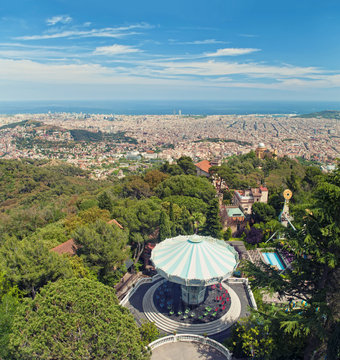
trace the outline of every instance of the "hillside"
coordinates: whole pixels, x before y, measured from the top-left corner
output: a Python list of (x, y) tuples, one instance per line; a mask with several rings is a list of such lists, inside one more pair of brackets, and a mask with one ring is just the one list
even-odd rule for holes
[(333, 119), (340, 120), (340, 111), (328, 110), (325, 111), (317, 112), (295, 116), (295, 117), (302, 118), (316, 118)]
[(0, 127), (0, 130), (7, 129), (12, 129), (18, 126), (29, 126), (38, 127), (43, 125), (43, 123), (37, 121), (29, 120), (23, 120), (23, 121), (7, 124)]
[(3, 234), (7, 233), (22, 238), (38, 228), (59, 220), (76, 211), (77, 207), (85, 197), (89, 199), (95, 198), (94, 194), (106, 183), (90, 179), (88, 173), (78, 168), (67, 165), (63, 163), (48, 162), (44, 160), (0, 160), (0, 239)]

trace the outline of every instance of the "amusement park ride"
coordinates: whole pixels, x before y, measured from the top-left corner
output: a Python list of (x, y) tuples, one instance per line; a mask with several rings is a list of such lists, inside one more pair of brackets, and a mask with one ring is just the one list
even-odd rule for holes
[[(296, 231), (296, 229), (292, 223), (293, 219), (289, 212), (289, 201), (292, 197), (292, 191), (288, 189), (284, 190), (283, 195), (285, 200), (282, 211), (281, 212), (278, 218), (280, 222), (284, 227), (288, 227), (288, 223), (291, 226), (294, 231)], [(277, 230), (266, 242), (266, 243), (273, 239), (277, 234), (278, 234), (278, 235), (280, 239), (280, 235)]]
[(294, 229), (292, 230), (296, 230), (294, 226), (291, 221), (293, 220), (293, 218), (289, 213), (289, 200), (291, 199), (292, 195), (292, 191), (288, 189), (286, 189), (285, 191), (284, 189), (283, 195), (285, 200), (283, 208), (279, 216), (279, 220), (283, 226), (287, 227), (289, 223), (289, 225)]

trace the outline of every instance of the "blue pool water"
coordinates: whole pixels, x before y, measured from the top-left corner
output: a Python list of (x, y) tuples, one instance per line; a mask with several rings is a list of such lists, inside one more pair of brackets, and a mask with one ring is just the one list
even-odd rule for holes
[(279, 270), (284, 270), (284, 268), (285, 268), (280, 259), (277, 253), (262, 253), (266, 262), (271, 265), (277, 266)]

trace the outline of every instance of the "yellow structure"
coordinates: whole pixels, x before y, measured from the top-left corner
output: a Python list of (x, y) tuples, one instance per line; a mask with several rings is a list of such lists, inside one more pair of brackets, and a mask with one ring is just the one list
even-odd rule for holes
[(264, 158), (266, 150), (267, 150), (264, 144), (263, 143), (259, 143), (258, 147), (256, 148), (255, 153), (257, 157), (257, 158), (262, 159)]

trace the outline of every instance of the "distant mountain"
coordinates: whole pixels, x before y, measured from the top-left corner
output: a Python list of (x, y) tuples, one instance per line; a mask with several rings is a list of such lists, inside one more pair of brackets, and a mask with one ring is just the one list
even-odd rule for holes
[(320, 118), (331, 119), (335, 119), (340, 120), (340, 111), (333, 111), (328, 110), (328, 111), (315, 112), (313, 113), (305, 114), (296, 116), (294, 117), (305, 118)]
[(37, 121), (31, 120), (23, 120), (23, 121), (7, 124), (0, 127), (0, 130), (5, 129), (14, 128), (18, 126), (31, 126), (38, 127), (43, 125), (43, 123)]

